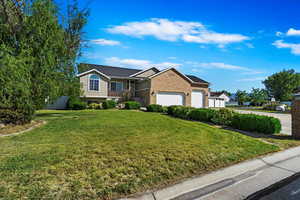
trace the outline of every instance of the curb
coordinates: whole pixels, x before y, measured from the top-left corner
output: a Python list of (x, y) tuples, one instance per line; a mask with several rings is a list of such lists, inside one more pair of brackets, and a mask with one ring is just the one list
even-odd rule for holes
[[(278, 152), (262, 157), (260, 157), (247, 161), (214, 171), (210, 173), (201, 176), (188, 179), (174, 185), (167, 187), (163, 189), (151, 192), (147, 192), (136, 197), (130, 198), (123, 198), (119, 200), (171, 200), (184, 199), (184, 196), (191, 196), (193, 192), (196, 192), (202, 189), (206, 191), (205, 195), (215, 192), (224, 188), (230, 185), (234, 181), (239, 182), (238, 177), (244, 177), (244, 179), (249, 178), (246, 176), (256, 176), (255, 172), (282, 162), (300, 156), (300, 147), (295, 147), (284, 151)], [(207, 188), (209, 187), (215, 188), (213, 191)], [(191, 195), (188, 194), (191, 193)]]
[(0, 135), (0, 139), (2, 137), (14, 136), (27, 132), (39, 127), (46, 124), (48, 122), (44, 121), (41, 121), (41, 122), (27, 129), (17, 132), (9, 134), (6, 134)]

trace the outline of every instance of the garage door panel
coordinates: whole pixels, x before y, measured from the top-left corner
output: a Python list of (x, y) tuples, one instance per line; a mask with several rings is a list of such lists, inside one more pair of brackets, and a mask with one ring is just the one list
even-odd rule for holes
[(157, 104), (165, 106), (176, 105), (184, 105), (184, 95), (183, 93), (169, 92), (158, 92), (156, 96), (156, 100)]
[(199, 91), (192, 91), (191, 99), (192, 103), (191, 101), (191, 106), (197, 108), (202, 108), (203, 106), (203, 92)]

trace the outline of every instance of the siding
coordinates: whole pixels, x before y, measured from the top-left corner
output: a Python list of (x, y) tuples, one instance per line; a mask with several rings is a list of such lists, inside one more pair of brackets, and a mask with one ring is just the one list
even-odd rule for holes
[(81, 88), (83, 92), (83, 97), (107, 97), (108, 93), (108, 82), (107, 78), (104, 77), (100, 75), (99, 74), (100, 78), (100, 82), (99, 91), (90, 91), (88, 87), (89, 85), (89, 75), (91, 74), (95, 74), (95, 72), (92, 72), (90, 73), (80, 77), (80, 80)]
[(152, 70), (154, 69), (150, 69), (136, 76), (137, 77), (148, 77), (152, 75), (156, 74), (156, 71)]

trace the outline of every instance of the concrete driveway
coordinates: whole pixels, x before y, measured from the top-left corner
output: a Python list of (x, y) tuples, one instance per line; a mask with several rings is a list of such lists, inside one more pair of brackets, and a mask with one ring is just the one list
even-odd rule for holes
[(236, 112), (248, 114), (250, 113), (255, 114), (269, 116), (277, 118), (281, 121), (282, 129), (281, 134), (291, 135), (292, 129), (291, 114), (284, 114), (276, 113), (260, 112), (256, 111), (240, 110), (235, 110)]

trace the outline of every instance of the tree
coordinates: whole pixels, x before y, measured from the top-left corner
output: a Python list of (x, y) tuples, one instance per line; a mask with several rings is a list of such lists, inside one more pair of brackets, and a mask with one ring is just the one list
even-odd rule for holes
[(0, 105), (0, 109), (8, 109), (20, 112), (25, 111), (29, 109), (33, 111), (42, 108), (47, 103), (46, 100), (52, 101), (62, 94), (67, 95), (78, 95), (80, 91), (79, 84), (75, 75), (75, 62), (80, 53), (83, 41), (83, 36), (82, 29), (86, 22), (88, 14), (88, 10), (79, 10), (76, 1), (68, 5), (67, 14), (61, 15), (57, 6), (52, 0), (34, 0), (30, 1), (26, 0), (0, 0), (0, 39)]
[(296, 72), (292, 69), (288, 70), (284, 70), (280, 72), (274, 74), (268, 77), (267, 78), (267, 79), (263, 81), (264, 86), (265, 84), (266, 89), (271, 96), (275, 97), (276, 100), (285, 101), (291, 100), (293, 92), (296, 88), (300, 86), (300, 74), (294, 73)]
[(260, 106), (267, 101), (268, 97), (268, 93), (267, 90), (258, 88), (252, 88), (252, 90), (249, 96), (251, 101), (251, 104), (255, 106)]
[(239, 105), (244, 105), (244, 101), (245, 102), (249, 100), (249, 97), (246, 91), (237, 90), (236, 95), (236, 100), (237, 100)]

